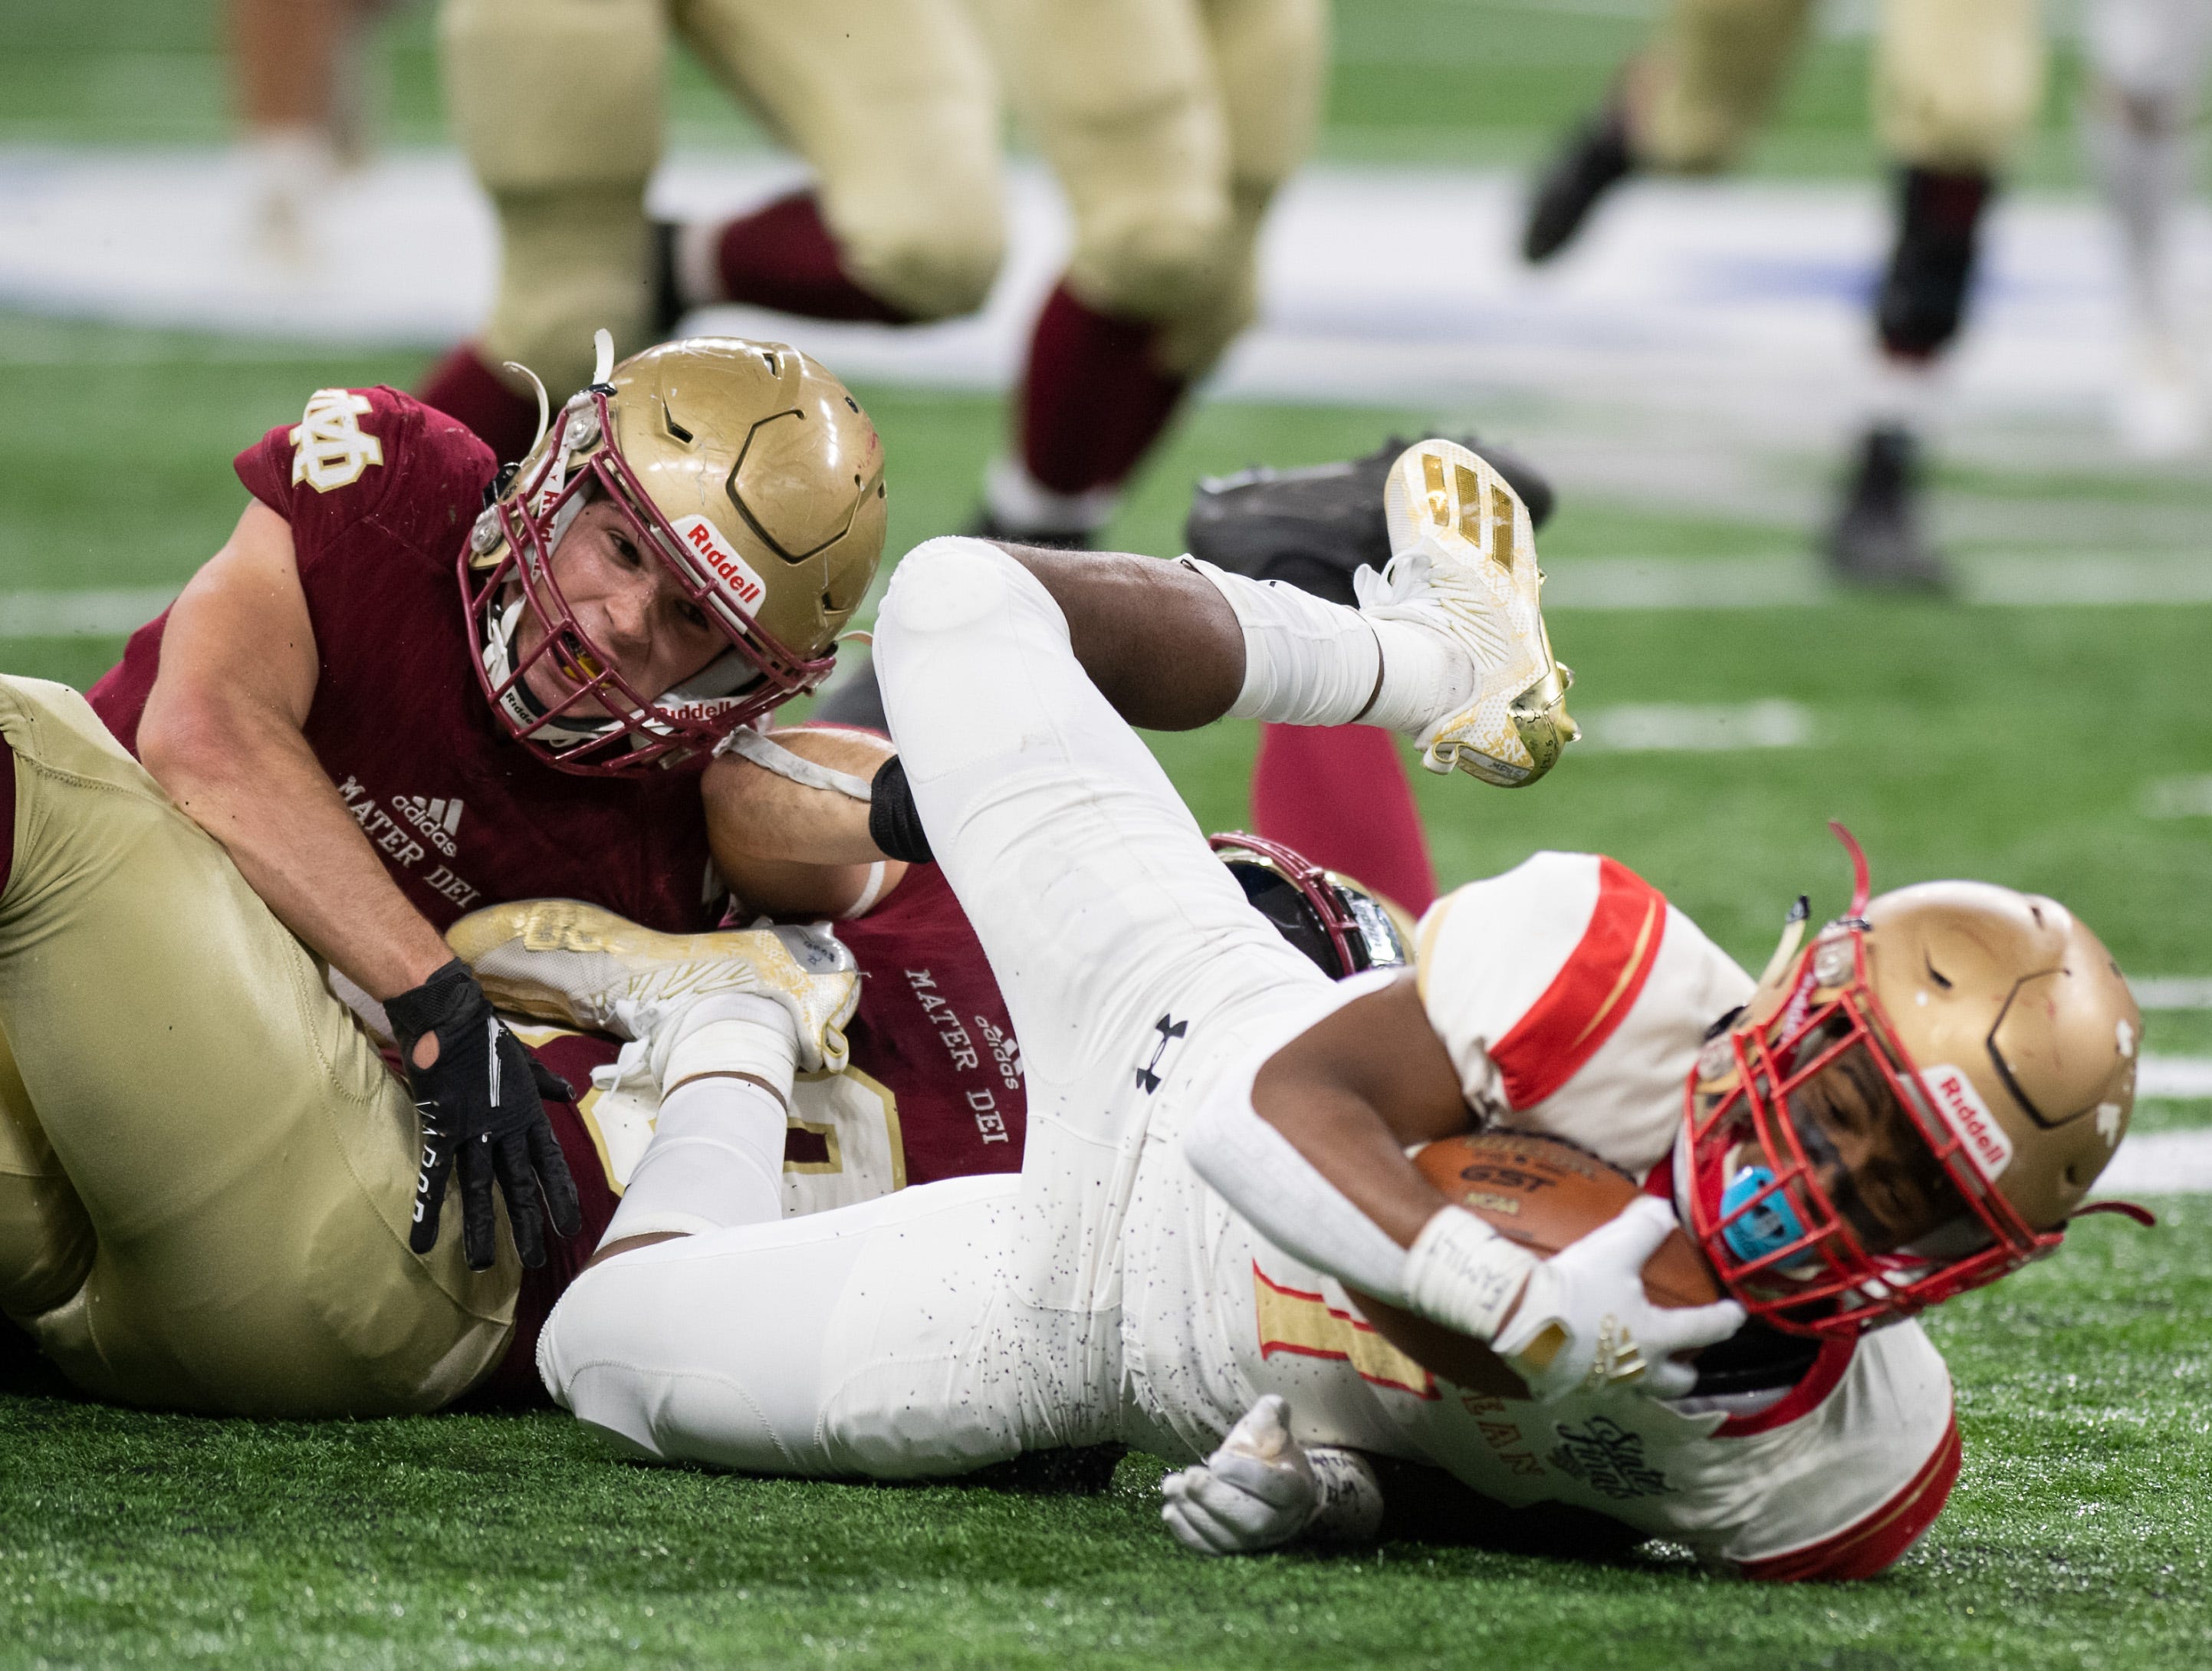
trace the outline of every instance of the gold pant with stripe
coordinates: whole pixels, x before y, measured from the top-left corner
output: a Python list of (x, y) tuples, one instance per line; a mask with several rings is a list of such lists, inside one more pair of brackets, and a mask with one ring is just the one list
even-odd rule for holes
[[(1886, 151), (1897, 161), (1941, 170), (1992, 170), (2001, 166), (2032, 123), (2045, 87), (2045, 47), (2038, 0), (1881, 0), (1871, 94), (1875, 127)], [(1632, 73), (1630, 112), (1632, 150), (1648, 166), (1687, 173), (1720, 168), (1734, 161), (1767, 111), (1796, 52), (1810, 16), (1810, 0), (1671, 0), (1657, 36)]]
[(135, 1404), (264, 1416), (367, 1415), (434, 1409), (469, 1388), (506, 1349), (519, 1278), (511, 1254), (482, 1275), (465, 1268), (454, 1211), (430, 1257), (408, 1251), (416, 1138), (416, 1112), (356, 1024), (324, 987), (316, 962), (248, 887), (221, 847), (177, 810), (75, 691), (42, 681), (0, 677), (0, 732), (12, 753), (16, 799), (14, 867), (0, 899), (0, 1029), (14, 1061), (0, 1052), (0, 1304), (87, 1393)]
[(1077, 227), (1070, 281), (1082, 300), (1110, 313), (1172, 321), (1160, 351), (1173, 369), (1194, 374), (1209, 365), (1252, 313), (1257, 234), (1270, 197), (1308, 153), (1318, 120), (1328, 44), (1324, 0), (444, 0), (440, 28), (444, 86), (457, 135), (500, 217), (502, 248), (500, 288), (483, 341), (487, 359), (530, 364), (556, 394), (588, 379), (592, 331), (607, 327), (623, 355), (642, 347), (650, 314), (645, 190), (663, 150), (668, 46), (679, 37), (723, 84), (806, 162), (847, 270), (870, 292), (923, 319), (966, 313), (981, 306), (999, 269), (1004, 240), (1000, 82), (1061, 181)]

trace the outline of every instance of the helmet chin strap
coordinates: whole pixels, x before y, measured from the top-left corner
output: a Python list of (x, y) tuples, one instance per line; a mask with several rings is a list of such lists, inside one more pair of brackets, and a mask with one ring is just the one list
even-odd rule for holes
[(521, 726), (537, 726), (538, 734), (557, 743), (581, 742), (604, 735), (617, 722), (610, 718), (594, 721), (574, 721), (561, 718), (540, 726), (549, 710), (523, 678), (508, 683), (513, 665), (512, 646), (524, 615), (524, 602), (519, 596), (507, 604), (487, 635), (483, 653), (483, 664), (495, 686), (506, 686), (498, 702), (511, 720)]
[(526, 458), (533, 453), (550, 426), (550, 399), (544, 383), (529, 367), (515, 362), (503, 362), (503, 368), (528, 379), (535, 392), (538, 412), (537, 424), (532, 441), (520, 456)]

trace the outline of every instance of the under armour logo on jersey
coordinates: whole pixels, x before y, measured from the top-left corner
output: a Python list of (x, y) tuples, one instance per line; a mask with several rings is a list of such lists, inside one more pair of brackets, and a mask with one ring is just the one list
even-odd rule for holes
[(357, 419), (373, 410), (369, 398), (340, 388), (316, 390), (306, 407), (302, 421), (288, 433), (295, 450), (291, 481), (295, 485), (304, 481), (321, 494), (353, 483), (369, 467), (384, 462), (380, 439), (362, 430)]
[(1135, 1082), (1148, 1095), (1154, 1093), (1162, 1082), (1162, 1078), (1157, 1071), (1164, 1054), (1172, 1042), (1184, 1037), (1188, 1030), (1188, 1020), (1177, 1021), (1164, 1013), (1155, 1024), (1155, 1030), (1159, 1034), (1148, 1064), (1135, 1070)]

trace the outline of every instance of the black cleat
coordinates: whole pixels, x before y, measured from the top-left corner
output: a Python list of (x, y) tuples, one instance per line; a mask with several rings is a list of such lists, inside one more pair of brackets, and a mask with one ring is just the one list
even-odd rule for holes
[[(1261, 467), (1200, 483), (1184, 530), (1189, 552), (1224, 569), (1257, 580), (1279, 580), (1325, 599), (1351, 606), (1354, 602), (1352, 575), (1361, 566), (1382, 569), (1390, 559), (1383, 514), (1383, 490), (1389, 469), (1409, 443), (1392, 436), (1376, 452), (1358, 459), (1279, 471)], [(1487, 460), (1520, 495), (1535, 528), (1541, 528), (1553, 509), (1554, 495), (1547, 481), (1528, 462), (1504, 450), (1465, 436), (1461, 441)]]
[(1599, 197), (1636, 167), (1628, 147), (1626, 123), (1618, 104), (1609, 105), (1573, 134), (1540, 179), (1523, 231), (1522, 253), (1531, 265), (1549, 261), (1576, 238)]
[(1944, 591), (1949, 583), (1946, 568), (1927, 541), (1919, 510), (1919, 442), (1910, 431), (1893, 423), (1873, 427), (1863, 437), (1841, 507), (1826, 538), (1825, 550), (1832, 574), (1841, 583), (1862, 588), (1929, 592)]

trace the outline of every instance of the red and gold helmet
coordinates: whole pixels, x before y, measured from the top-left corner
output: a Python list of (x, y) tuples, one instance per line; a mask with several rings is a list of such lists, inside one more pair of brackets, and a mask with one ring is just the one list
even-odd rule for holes
[[(671, 766), (702, 767), (730, 732), (818, 684), (833, 668), (836, 637), (865, 594), (880, 557), (885, 527), (883, 447), (869, 420), (839, 380), (807, 356), (783, 344), (702, 337), (662, 344), (615, 367), (604, 334), (596, 380), (569, 401), (478, 519), (459, 562), (459, 580), (483, 690), (514, 736), (554, 766), (578, 774), (623, 775)], [(669, 691), (635, 690), (584, 630), (554, 575), (552, 554), (579, 509), (596, 498), (615, 505), (641, 550), (656, 556), (730, 646), (701, 672)], [(549, 708), (525, 680), (532, 666), (550, 657), (573, 691)], [(526, 618), (543, 628), (537, 644), (522, 651)]]
[(1871, 898), (1864, 855), (1841, 825), (1834, 827), (1853, 860), (1855, 887), (1850, 909), (1801, 949), (1804, 902), (1749, 1005), (1707, 1044), (1691, 1077), (1677, 1183), (1695, 1239), (1730, 1294), (1753, 1316), (1792, 1334), (1846, 1337), (1913, 1314), (2051, 1253), (2125, 1132), (2134, 1098), (2141, 1013), (2118, 966), (2095, 936), (2055, 900), (1972, 881), (1926, 883)]

